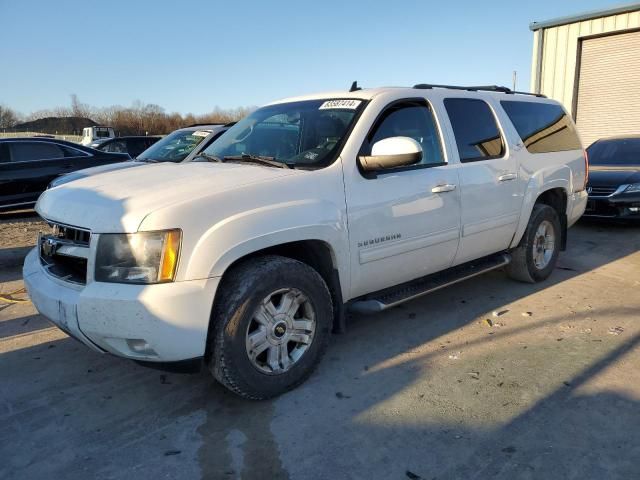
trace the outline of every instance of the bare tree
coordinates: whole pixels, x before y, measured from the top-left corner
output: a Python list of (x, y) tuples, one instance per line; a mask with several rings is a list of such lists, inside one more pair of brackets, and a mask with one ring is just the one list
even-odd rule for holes
[(17, 124), (19, 120), (18, 115), (16, 112), (6, 106), (0, 105), (0, 128), (10, 128)]

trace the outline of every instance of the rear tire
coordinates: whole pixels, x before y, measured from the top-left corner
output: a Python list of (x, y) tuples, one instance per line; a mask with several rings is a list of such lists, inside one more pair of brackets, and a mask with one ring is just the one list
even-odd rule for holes
[(521, 282), (532, 283), (543, 281), (551, 274), (557, 262), (561, 240), (561, 227), (559, 218), (556, 210), (545, 204), (535, 204), (526, 229), (518, 246), (511, 252), (512, 258), (511, 262), (506, 268), (507, 273), (511, 278)]
[(308, 265), (293, 259), (271, 255), (247, 260), (226, 274), (220, 286), (220, 296), (216, 301), (213, 313), (209, 347), (212, 353), (209, 366), (215, 378), (234, 393), (249, 399), (260, 400), (276, 396), (294, 388), (306, 380), (317, 366), (326, 349), (329, 338), (333, 312), (331, 297), (326, 284), (320, 275)]

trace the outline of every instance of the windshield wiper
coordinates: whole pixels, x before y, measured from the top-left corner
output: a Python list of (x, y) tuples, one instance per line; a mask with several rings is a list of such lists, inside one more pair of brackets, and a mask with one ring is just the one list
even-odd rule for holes
[(203, 158), (210, 162), (224, 163), (224, 160), (217, 156), (206, 154), (208, 153), (200, 153), (194, 157), (193, 160), (197, 159), (198, 158)]
[(253, 163), (267, 165), (280, 168), (285, 168), (294, 169), (293, 165), (280, 161), (276, 161), (274, 157), (262, 156), (246, 154), (230, 156), (225, 156), (223, 160), (226, 161), (237, 161)]

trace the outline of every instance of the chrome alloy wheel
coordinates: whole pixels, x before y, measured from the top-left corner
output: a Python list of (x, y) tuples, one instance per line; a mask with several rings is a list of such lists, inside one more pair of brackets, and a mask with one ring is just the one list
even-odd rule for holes
[(275, 291), (265, 297), (254, 313), (247, 328), (246, 339), (246, 351), (252, 365), (260, 371), (267, 374), (281, 374), (287, 371), (298, 362), (310, 346), (313, 340), (316, 327), (315, 311), (308, 297), (294, 287)]
[(552, 223), (547, 220), (543, 220), (539, 225), (534, 237), (533, 248), (533, 258), (534, 264), (537, 269), (542, 270), (547, 267), (553, 256), (555, 248), (555, 235)]

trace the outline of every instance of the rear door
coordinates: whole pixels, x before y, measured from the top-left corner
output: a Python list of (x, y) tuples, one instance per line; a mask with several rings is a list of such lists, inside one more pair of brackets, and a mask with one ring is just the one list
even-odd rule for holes
[(518, 187), (518, 168), (516, 159), (511, 148), (507, 148), (505, 135), (490, 104), (483, 99), (464, 97), (444, 98), (444, 105), (448, 115), (456, 144), (460, 161), (461, 205), (461, 241), (454, 263), (458, 264), (507, 249), (517, 228), (522, 200), (522, 193)]
[(46, 188), (49, 182), (58, 175), (67, 171), (68, 160), (62, 148), (55, 143), (36, 141), (16, 141), (7, 143), (3, 155), (4, 161), (0, 161), (0, 184), (1, 200), (3, 206), (33, 203)]

